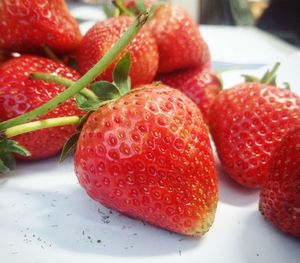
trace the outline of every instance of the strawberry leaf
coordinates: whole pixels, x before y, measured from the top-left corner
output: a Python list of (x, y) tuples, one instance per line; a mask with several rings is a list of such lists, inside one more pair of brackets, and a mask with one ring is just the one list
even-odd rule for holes
[(258, 78), (255, 76), (244, 74), (242, 76), (245, 80), (245, 82), (259, 82), (260, 81), (259, 78)]
[(24, 156), (30, 156), (30, 154), (25, 148), (21, 146), (15, 141), (13, 140), (3, 139), (1, 140), (0, 141), (0, 173), (6, 173), (10, 171), (15, 169), (16, 164), (15, 159), (13, 154), (15, 153)]
[(113, 81), (120, 91), (121, 95), (123, 95), (129, 92), (131, 87), (129, 86), (131, 86), (129, 74), (130, 69), (131, 65), (130, 54), (128, 51), (124, 56), (117, 64), (115, 67), (113, 74)]
[(97, 82), (94, 82), (96, 83), (92, 84), (91, 88), (93, 91), (98, 97), (100, 101), (104, 101), (113, 100), (119, 98), (121, 95), (121, 93), (118, 87), (112, 83), (105, 81), (101, 81)]
[(61, 162), (65, 161), (68, 157), (74, 153), (76, 149), (78, 140), (80, 135), (80, 132), (77, 132), (71, 136), (66, 143), (63, 148), (60, 158), (60, 162)]
[(94, 111), (89, 111), (89, 112), (82, 116), (78, 125), (76, 129), (76, 131), (68, 140), (65, 144), (61, 153), (60, 158), (60, 162), (61, 162), (65, 161), (68, 157), (74, 153), (76, 149), (78, 140), (80, 136), (80, 133), (84, 125), (85, 124), (89, 117), (93, 112)]

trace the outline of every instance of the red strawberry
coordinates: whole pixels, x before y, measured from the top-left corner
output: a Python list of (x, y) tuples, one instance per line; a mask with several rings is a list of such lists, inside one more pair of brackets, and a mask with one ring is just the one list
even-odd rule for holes
[(202, 235), (209, 229), (213, 221), (217, 203), (217, 183), (216, 172), (208, 132), (197, 106), (179, 91), (163, 85), (154, 86), (149, 85), (128, 94), (116, 101), (104, 106), (90, 116), (83, 128), (78, 142), (75, 157), (75, 170), (80, 183), (91, 197), (106, 206), (124, 213), (130, 216), (141, 219), (158, 226), (186, 235)]
[(179, 6), (172, 4), (164, 4), (157, 9), (153, 18), (150, 23), (150, 27), (156, 39), (158, 45), (160, 58), (159, 67), (159, 72), (162, 73), (171, 72), (180, 69), (192, 67), (199, 65), (210, 64), (210, 58), (207, 46), (200, 34), (198, 26), (186, 11)]
[[(98, 23), (90, 29), (84, 37), (77, 53), (79, 73), (83, 74), (86, 73), (111, 47), (129, 27), (133, 21), (133, 18), (123, 16), (111, 18), (104, 22)], [(158, 52), (156, 42), (150, 31), (144, 27), (133, 41), (106, 71), (98, 77), (98, 80), (103, 80), (112, 81), (112, 73), (116, 64), (127, 51), (130, 51), (132, 65), (130, 71), (130, 75), (133, 86), (150, 83), (152, 82), (156, 74), (158, 66)]]
[[(136, 6), (136, 0), (123, 0), (123, 2), (124, 6), (125, 6), (130, 9), (134, 9)], [(145, 0), (143, 1), (146, 7), (149, 8), (154, 4), (157, 3), (157, 0)]]
[(175, 72), (158, 76), (158, 80), (162, 81), (163, 83), (172, 87), (180, 90), (191, 99), (195, 102), (200, 109), (203, 115), (205, 122), (209, 121), (208, 120), (209, 110), (211, 105), (215, 98), (221, 90), (221, 84), (220, 80), (215, 73), (208, 69), (202, 69), (202, 67), (195, 68), (184, 70), (175, 71)]
[(300, 238), (300, 159), (300, 128), (299, 126), (286, 135), (272, 157), (269, 173), (260, 196), (260, 210), (267, 220), (271, 222), (274, 226), (287, 233)]
[(256, 83), (247, 83), (238, 85), (230, 89), (224, 90), (218, 95), (210, 110), (210, 116), (209, 120), (211, 133), (215, 142), (219, 157), (224, 169), (234, 180), (243, 185), (249, 187), (257, 187), (261, 186), (265, 178), (270, 165), (269, 163), (272, 153), (283, 137), (295, 124), (300, 117), (300, 98), (288, 90), (264, 84)]
[[(26, 55), (19, 58), (15, 58), (3, 64), (0, 68), (0, 119), (4, 121), (32, 110), (43, 104), (63, 91), (66, 88), (60, 85), (36, 80), (29, 79), (30, 73), (38, 72), (55, 73), (68, 79), (75, 80), (80, 76), (73, 70), (60, 63), (54, 62), (49, 59)], [(42, 159), (54, 155), (61, 149), (68, 138), (75, 132), (75, 126), (67, 126), (65, 127), (59, 127), (43, 130), (36, 131), (15, 137), (15, 140), (30, 151), (32, 155), (25, 159)], [(75, 115), (79, 115), (80, 113), (75, 104), (75, 100), (70, 100), (65, 103), (54, 110), (42, 116), (40, 119), (43, 119)]]
[(81, 39), (81, 35), (79, 27), (74, 18), (70, 14), (65, 1), (61, 0), (48, 0), (42, 1), (34, 0), (30, 1), (26, 0), (8, 0), (0, 2), (0, 15), (1, 19), (0, 24), (0, 49), (23, 52), (24, 51), (34, 51), (44, 45), (45, 45), (58, 52), (69, 52), (75, 50), (79, 44)]

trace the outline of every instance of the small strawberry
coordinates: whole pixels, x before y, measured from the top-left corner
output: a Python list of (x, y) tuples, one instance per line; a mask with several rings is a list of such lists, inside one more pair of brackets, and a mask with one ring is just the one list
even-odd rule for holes
[(200, 67), (196, 67), (191, 69), (174, 71), (175, 72), (158, 76), (158, 80), (162, 81), (165, 84), (178, 89), (186, 95), (195, 102), (200, 109), (203, 115), (205, 122), (209, 121), (208, 120), (210, 106), (220, 91), (221, 89), (221, 84), (220, 80), (215, 73), (211, 70)]
[[(223, 168), (232, 178), (242, 185), (255, 188), (261, 186), (266, 176), (269, 166), (270, 158), (275, 148), (279, 144), (283, 137), (295, 124), (300, 117), (300, 98), (289, 90), (279, 88), (274, 85), (252, 82), (248, 83), (240, 84), (232, 88), (221, 91), (214, 102), (210, 110), (209, 125)], [(272, 72), (265, 75), (262, 82), (268, 83), (275, 77), (273, 76), (275, 69)]]
[[(71, 80), (76, 80), (80, 77), (76, 72), (60, 63), (57, 63), (48, 59), (34, 56), (25, 55), (18, 58), (14, 58), (3, 64), (0, 68), (0, 120), (4, 121), (20, 115), (32, 110), (48, 101), (57, 95), (65, 89), (63, 85), (54, 84), (37, 80), (31, 80), (29, 77), (30, 74), (36, 72), (45, 72), (58, 74)], [(75, 130), (74, 126), (66, 126), (37, 131), (17, 136), (16, 140), (30, 152), (31, 156), (25, 158), (27, 159), (42, 159), (53, 155), (60, 151), (68, 138), (73, 134)], [(76, 107), (74, 100), (71, 99), (54, 110), (41, 117), (40, 119), (68, 116), (81, 113)]]
[[(107, 21), (98, 23), (91, 28), (84, 37), (77, 53), (78, 65), (79, 72), (82, 74), (86, 73), (117, 41), (124, 32), (129, 27), (133, 20), (133, 18), (123, 16), (108, 19)], [(151, 33), (147, 28), (143, 28), (133, 41), (122, 53), (109, 68), (98, 77), (98, 80), (103, 80), (112, 81), (112, 73), (116, 64), (127, 51), (129, 51), (131, 56), (132, 66), (130, 70), (130, 75), (133, 87), (142, 84), (146, 84), (152, 82), (156, 74), (158, 66), (158, 54), (157, 45), (155, 39)]]
[(260, 210), (264, 217), (276, 227), (285, 232), (296, 237), (300, 237), (300, 159), (300, 127), (298, 127), (289, 132), (284, 138), (274, 153), (272, 157), (269, 172), (260, 195)]
[(70, 13), (64, 0), (48, 0), (42, 1), (34, 0), (30, 1), (26, 0), (6, 0), (0, 2), (0, 15), (1, 19), (0, 24), (0, 49), (22, 52), (25, 51), (35, 51), (45, 45), (54, 50), (61, 53), (74, 51), (77, 48), (81, 40), (81, 34), (77, 23)]
[(92, 114), (82, 128), (75, 155), (75, 170), (80, 183), (91, 197), (108, 207), (158, 226), (181, 234), (197, 236), (207, 232), (213, 221), (217, 203), (217, 184), (216, 171), (207, 129), (202, 119), (201, 114), (197, 106), (179, 91), (163, 85), (147, 85), (141, 89), (137, 89), (115, 101), (104, 106)]
[(199, 65), (210, 65), (210, 57), (207, 46), (201, 35), (197, 24), (184, 9), (179, 6), (172, 4), (161, 4), (156, 10), (152, 20), (149, 25), (156, 39), (158, 46), (160, 58), (159, 65), (159, 73), (166, 73), (181, 69), (193, 67)]

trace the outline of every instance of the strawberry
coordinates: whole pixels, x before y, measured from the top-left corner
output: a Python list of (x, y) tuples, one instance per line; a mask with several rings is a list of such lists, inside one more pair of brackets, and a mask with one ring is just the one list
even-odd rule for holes
[[(108, 19), (107, 21), (98, 23), (91, 28), (84, 37), (77, 53), (78, 65), (79, 72), (82, 74), (86, 73), (116, 42), (133, 21), (133, 18), (123, 16)], [(157, 45), (155, 39), (147, 28), (143, 28), (133, 41), (121, 54), (109, 68), (98, 77), (98, 80), (103, 80), (112, 81), (112, 72), (116, 64), (127, 51), (129, 51), (131, 56), (132, 66), (130, 70), (130, 75), (133, 86), (150, 83), (152, 82), (156, 74), (158, 66), (158, 54)]]
[[(137, 3), (137, 1), (135, 0), (123, 0), (123, 2), (124, 6), (130, 9), (134, 9), (136, 7)], [(145, 6), (145, 7), (149, 9), (153, 4), (157, 3), (157, 0), (147, 0), (143, 1), (143, 2)]]
[(186, 235), (202, 235), (209, 229), (213, 221), (217, 203), (217, 184), (216, 171), (207, 129), (197, 106), (179, 91), (163, 85), (146, 85), (129, 93), (115, 101), (104, 106), (92, 114), (82, 128), (75, 155), (75, 169), (79, 182), (91, 197), (109, 208), (115, 209), (132, 217), (141, 219), (157, 226)]
[(210, 65), (210, 57), (207, 46), (201, 35), (197, 24), (184, 9), (179, 6), (172, 4), (162, 4), (157, 8), (153, 18), (149, 25), (156, 39), (158, 46), (160, 58), (159, 65), (159, 73), (166, 73), (181, 69), (193, 67), (199, 65)]
[(195, 102), (200, 109), (203, 115), (205, 122), (209, 121), (208, 120), (209, 110), (211, 105), (215, 98), (221, 90), (221, 84), (220, 80), (215, 73), (211, 70), (200, 67), (184, 70), (179, 70), (172, 73), (164, 74), (158, 76), (158, 80), (162, 81), (163, 83), (172, 87), (180, 90), (187, 96)]
[(279, 146), (272, 156), (269, 172), (260, 195), (260, 210), (264, 217), (276, 227), (284, 232), (297, 237), (300, 237), (300, 160), (300, 125), (298, 127), (289, 132), (283, 139)]
[[(34, 56), (25, 55), (18, 58), (14, 58), (3, 64), (0, 68), (0, 120), (4, 121), (30, 111), (43, 104), (64, 90), (64, 86), (36, 80), (30, 80), (29, 75), (34, 72), (45, 72), (58, 74), (69, 79), (74, 80), (79, 78), (78, 73), (60, 63), (55, 62), (48, 59)], [(15, 137), (16, 141), (26, 148), (31, 152), (31, 156), (25, 158), (33, 160), (45, 158), (54, 155), (61, 149), (68, 138), (73, 134), (75, 130), (74, 126), (66, 126), (37, 131), (25, 134)], [(38, 119), (55, 118), (53, 117), (70, 116), (76, 114), (80, 114), (80, 111), (76, 108), (74, 100), (71, 99), (54, 110), (44, 115)]]
[(1, 19), (0, 26), (0, 49), (22, 52), (27, 51), (35, 51), (45, 45), (54, 50), (61, 53), (74, 51), (77, 48), (81, 40), (81, 34), (77, 23), (68, 10), (65, 1), (61, 0), (48, 0), (42, 1), (34, 0), (30, 1), (26, 0), (8, 0), (0, 2), (0, 15)]
[(265, 178), (270, 165), (269, 163), (272, 153), (283, 137), (295, 124), (300, 117), (300, 98), (290, 91), (286, 89), (282, 89), (275, 86), (261, 83), (251, 82), (238, 85), (226, 90), (221, 91), (211, 107), (209, 120), (210, 128), (223, 168), (235, 181), (247, 187), (255, 188), (261, 186)]

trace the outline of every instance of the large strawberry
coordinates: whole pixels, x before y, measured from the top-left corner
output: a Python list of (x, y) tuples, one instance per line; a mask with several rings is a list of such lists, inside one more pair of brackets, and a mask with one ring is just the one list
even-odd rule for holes
[(180, 69), (187, 68), (199, 65), (210, 64), (210, 57), (207, 46), (205, 42), (200, 34), (198, 26), (196, 23), (184, 9), (179, 6), (172, 4), (163, 4), (157, 8), (153, 18), (150, 23), (150, 27), (156, 39), (158, 45), (160, 58), (159, 65), (159, 72), (162, 73), (171, 72)]
[(13, 51), (34, 51), (45, 45), (58, 52), (69, 52), (75, 50), (79, 45), (81, 38), (79, 27), (75, 20), (71, 15), (64, 0), (47, 0), (43, 1), (35, 0), (7, 0), (3, 1), (0, 1), (0, 15), (1, 19), (0, 24), (0, 49), (3, 49)]
[(213, 221), (217, 203), (217, 182), (215, 166), (207, 129), (197, 106), (179, 91), (163, 85), (149, 85), (132, 92), (94, 112), (89, 118), (81, 132), (75, 156), (75, 170), (80, 183), (91, 197), (106, 206), (117, 210), (133, 217), (141, 219), (158, 226), (186, 235), (202, 235), (209, 229)]
[(265, 179), (270, 163), (270, 158), (275, 148), (279, 144), (283, 137), (295, 124), (300, 117), (300, 98), (289, 90), (279, 88), (274, 85), (265, 84), (253, 82), (238, 85), (232, 88), (221, 91), (214, 102), (210, 110), (210, 116), (209, 120), (210, 128), (223, 168), (234, 180), (243, 185), (249, 187), (260, 187)]
[[(77, 80), (79, 76), (76, 72), (60, 63), (55, 62), (48, 59), (34, 56), (25, 55), (18, 58), (14, 58), (3, 64), (0, 68), (0, 120), (3, 121), (23, 114), (38, 107), (57, 95), (65, 89), (64, 86), (37, 80), (32, 80), (28, 77), (31, 73), (38, 72), (54, 73), (72, 80)], [(48, 157), (55, 154), (61, 149), (68, 138), (73, 134), (75, 130), (74, 126), (66, 126), (37, 131), (18, 136), (14, 138), (32, 154), (26, 159), (39, 159)], [(77, 115), (81, 113), (76, 107), (73, 98), (54, 110), (41, 117), (40, 119)]]
[(220, 80), (217, 76), (213, 71), (208, 69), (204, 69), (200, 66), (195, 68), (184, 70), (179, 70), (171, 73), (158, 76), (158, 80), (172, 87), (180, 90), (197, 104), (197, 106), (201, 109), (205, 122), (209, 121), (208, 120), (209, 110), (212, 103), (220, 91), (221, 89), (221, 84)]
[(299, 126), (286, 135), (279, 146), (273, 154), (268, 175), (260, 196), (260, 210), (267, 220), (271, 222), (276, 227), (285, 232), (297, 237), (300, 237), (300, 128)]
[[(133, 21), (133, 18), (123, 16), (111, 18), (107, 21), (98, 23), (91, 28), (84, 37), (77, 53), (79, 73), (83, 74), (86, 73), (116, 42)], [(98, 80), (103, 80), (112, 81), (112, 73), (116, 64), (127, 51), (130, 52), (132, 64), (130, 72), (131, 81), (133, 86), (144, 84), (151, 83), (156, 74), (158, 66), (158, 54), (157, 45), (155, 39), (148, 28), (144, 28), (135, 38), (131, 44), (122, 53), (109, 68), (98, 77)]]

